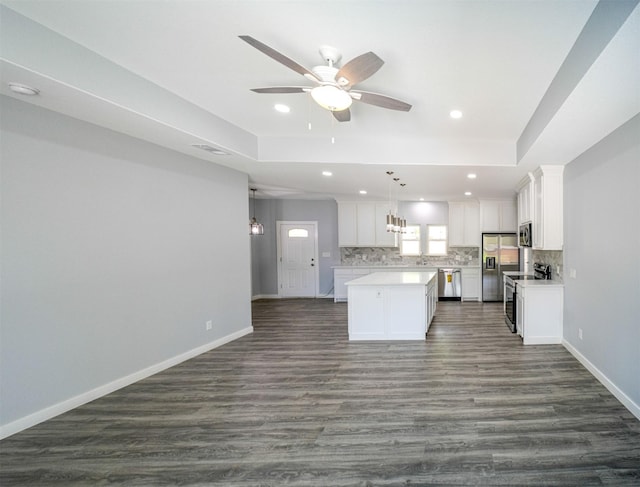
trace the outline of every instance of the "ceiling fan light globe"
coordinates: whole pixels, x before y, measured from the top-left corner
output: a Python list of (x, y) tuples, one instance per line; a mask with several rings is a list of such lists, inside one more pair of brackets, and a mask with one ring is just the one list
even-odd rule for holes
[(340, 111), (348, 109), (352, 103), (352, 98), (347, 92), (331, 85), (324, 85), (313, 88), (311, 91), (311, 95), (316, 102), (322, 107), (331, 111)]

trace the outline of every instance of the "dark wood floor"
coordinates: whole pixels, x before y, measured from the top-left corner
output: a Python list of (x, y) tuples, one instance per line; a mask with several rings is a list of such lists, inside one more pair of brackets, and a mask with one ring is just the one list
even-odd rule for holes
[(302, 299), (253, 302), (254, 333), (0, 442), (0, 485), (87, 486), (116, 485), (139, 486), (184, 485), (264, 486), (517, 485), (640, 485), (640, 423), (560, 345), (526, 346), (504, 326), (499, 303), (441, 303), (426, 342), (348, 343), (345, 304)]

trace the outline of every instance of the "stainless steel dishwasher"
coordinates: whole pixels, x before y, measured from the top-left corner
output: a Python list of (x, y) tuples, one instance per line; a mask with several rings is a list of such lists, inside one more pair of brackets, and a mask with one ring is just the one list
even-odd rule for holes
[(438, 301), (461, 301), (461, 268), (439, 268), (438, 273)]

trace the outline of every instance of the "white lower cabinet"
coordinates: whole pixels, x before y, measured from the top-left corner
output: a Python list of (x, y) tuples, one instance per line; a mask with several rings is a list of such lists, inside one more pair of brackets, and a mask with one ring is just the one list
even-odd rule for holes
[(525, 345), (546, 344), (562, 344), (563, 326), (563, 285), (536, 285), (530, 286), (522, 285), (518, 286), (516, 305), (517, 327)]
[(462, 301), (480, 301), (480, 268), (462, 268), (461, 271)]
[(362, 269), (334, 269), (334, 302), (347, 301), (348, 295), (347, 287), (345, 283), (353, 279), (369, 274), (371, 271), (367, 267)]
[(427, 286), (425, 298), (426, 320), (426, 331), (428, 332), (431, 323), (435, 314), (437, 305), (438, 297), (438, 289), (437, 278), (434, 278)]
[(398, 272), (392, 273), (378, 272), (348, 284), (348, 322), (349, 340), (424, 340), (434, 313), (437, 299), (437, 273)]

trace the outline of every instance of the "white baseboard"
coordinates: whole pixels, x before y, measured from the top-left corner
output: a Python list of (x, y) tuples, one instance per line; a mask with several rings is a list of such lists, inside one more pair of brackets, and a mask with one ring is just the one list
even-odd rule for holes
[(634, 416), (640, 420), (640, 405), (637, 404), (621, 390), (602, 372), (567, 341), (563, 339), (562, 344), (578, 361), (612, 393)]
[(280, 299), (280, 296), (276, 294), (275, 295), (271, 294), (260, 294), (258, 295), (252, 296), (251, 300), (254, 301), (254, 300), (263, 299)]
[[(260, 299), (285, 299), (285, 297), (275, 294), (277, 295), (269, 294), (262, 294), (258, 295), (254, 295), (251, 299), (252, 301)], [(320, 299), (323, 298), (333, 299), (334, 295), (332, 294), (327, 294), (325, 295), (319, 295), (314, 298)]]
[(532, 337), (526, 337), (522, 340), (524, 345), (540, 345), (557, 344), (561, 344), (563, 340), (560, 336), (534, 336)]
[(236, 332), (208, 343), (146, 368), (56, 404), (4, 425), (0, 426), (0, 439), (3, 439), (89, 402), (146, 378), (171, 367), (244, 336), (253, 332), (254, 327), (250, 326)]

